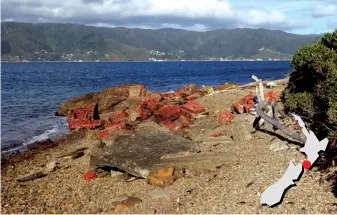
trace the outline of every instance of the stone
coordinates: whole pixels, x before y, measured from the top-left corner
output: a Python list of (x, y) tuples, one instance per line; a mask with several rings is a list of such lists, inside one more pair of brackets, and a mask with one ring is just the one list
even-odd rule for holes
[(169, 197), (170, 193), (165, 189), (158, 189), (150, 191), (149, 190), (149, 194), (153, 199), (162, 198)]
[(158, 169), (158, 170), (151, 173), (147, 176), (147, 180), (148, 184), (158, 187), (162, 187), (161, 188), (172, 185), (177, 179), (184, 176), (184, 174), (182, 174), (173, 167), (166, 167), (168, 168), (164, 168)]
[(52, 161), (52, 162), (47, 163), (45, 169), (44, 173), (45, 172), (46, 173), (50, 173), (55, 171), (57, 167), (58, 163), (56, 161)]
[(30, 173), (22, 177), (15, 179), (19, 182), (24, 182), (28, 181), (33, 180), (47, 176), (47, 174), (42, 171), (38, 171), (36, 172)]
[(88, 149), (87, 147), (82, 147), (84, 148), (80, 148), (66, 154), (58, 157), (58, 158), (71, 159), (76, 159), (83, 156), (84, 155), (84, 151)]
[(37, 141), (27, 145), (27, 148), (30, 149), (34, 150), (37, 149), (46, 149), (56, 147), (58, 144), (50, 139), (49, 137), (48, 139), (40, 141)]
[(160, 159), (163, 155), (191, 150), (194, 145), (192, 141), (186, 139), (171, 132), (151, 127), (145, 127), (135, 131), (134, 135), (116, 135), (115, 144), (108, 147), (107, 146), (97, 149), (90, 157), (90, 167), (101, 166), (108, 166), (122, 171), (137, 177), (147, 178), (147, 176), (153, 169), (153, 164), (160, 161)]
[(128, 99), (128, 108), (129, 106), (128, 112), (129, 118), (131, 121), (135, 121), (136, 120), (140, 117), (142, 112), (140, 111), (139, 110), (140, 105), (141, 107), (142, 101), (142, 100), (138, 98), (131, 98), (133, 99)]
[(183, 94), (187, 96), (189, 96), (198, 92), (199, 90), (198, 86), (193, 84), (192, 84), (190, 85), (189, 85), (179, 89), (177, 92), (178, 95), (182, 95)]
[(121, 213), (126, 211), (131, 207), (142, 202), (142, 200), (140, 198), (129, 196), (124, 195), (124, 196), (119, 197), (113, 200), (112, 206), (114, 209), (114, 213)]
[(289, 149), (289, 146), (288, 146), (286, 141), (275, 140), (275, 142), (274, 140), (269, 148), (269, 150), (271, 150), (275, 152), (277, 152), (283, 150)]

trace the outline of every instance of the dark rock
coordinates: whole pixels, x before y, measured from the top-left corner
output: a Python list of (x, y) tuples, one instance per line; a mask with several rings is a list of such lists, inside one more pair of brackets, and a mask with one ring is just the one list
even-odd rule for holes
[(48, 138), (48, 139), (41, 141), (37, 141), (33, 143), (27, 145), (27, 148), (30, 149), (47, 149), (49, 148), (56, 147), (58, 144), (53, 141), (52, 140)]

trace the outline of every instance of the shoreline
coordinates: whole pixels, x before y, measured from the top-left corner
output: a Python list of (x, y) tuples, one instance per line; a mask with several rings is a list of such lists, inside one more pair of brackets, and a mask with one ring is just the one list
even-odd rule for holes
[[(210, 163), (229, 162), (218, 167), (206, 170), (202, 169), (192, 171), (194, 167), (187, 168), (184, 176), (171, 182), (163, 188), (151, 184), (145, 179), (116, 174), (105, 170), (97, 171), (94, 179), (87, 181), (84, 176), (91, 170), (92, 157), (101, 150), (96, 141), (95, 132), (88, 129), (75, 129), (60, 139), (57, 144), (45, 143), (43, 147), (27, 150), (26, 152), (7, 157), (2, 157), (2, 213), (88, 213), (92, 214), (101, 213), (204, 213), (336, 213), (337, 200), (329, 189), (330, 183), (324, 180), (331, 173), (319, 173), (316, 167), (305, 173), (301, 180), (296, 183), (296, 189), (290, 189), (286, 194), (286, 198), (279, 207), (272, 208), (260, 206), (258, 194), (273, 183), (287, 167), (291, 159), (299, 161), (304, 160), (304, 155), (298, 151), (299, 146), (286, 139), (282, 139), (282, 134), (278, 132), (274, 135), (271, 126), (266, 125), (265, 129), (270, 132), (252, 132), (252, 122), (255, 117), (248, 113), (236, 114), (234, 120), (227, 124), (218, 124), (220, 113), (231, 111), (231, 105), (251, 92), (255, 92), (255, 87), (250, 86), (228, 87), (212, 92), (195, 100), (199, 104), (205, 107), (207, 114), (199, 114), (195, 121), (186, 129), (185, 133), (173, 132), (166, 128), (149, 120), (140, 123), (135, 129), (136, 135), (146, 132), (137, 145), (143, 146), (147, 142), (141, 142), (150, 131), (158, 131), (160, 135), (171, 134), (157, 139), (154, 143), (146, 145), (147, 150), (155, 150), (157, 144), (171, 142), (168, 148), (172, 148), (178, 139), (173, 139), (184, 137), (178, 141), (190, 141), (192, 149), (182, 156), (197, 156), (206, 155), (210, 156), (215, 153), (227, 153), (228, 156), (221, 156), (221, 160), (215, 160)], [(51, 164), (55, 164), (48, 174), (35, 179), (23, 182), (17, 180), (28, 174), (37, 173), (46, 168)], [(123, 150), (127, 145), (120, 139), (111, 140), (107, 138), (104, 142), (117, 150), (120, 144)], [(283, 79), (277, 87), (272, 89), (264, 89), (268, 92), (279, 91), (284, 88), (287, 79)], [(271, 150), (272, 145), (279, 145), (286, 142), (287, 148), (276, 151)], [(120, 203), (120, 199), (130, 198), (141, 199), (136, 203)], [(130, 151), (120, 150), (115, 156), (125, 157)], [(234, 154), (239, 158), (234, 164), (228, 161)], [(133, 137), (125, 133), (124, 138)]]
[[(176, 62), (174, 63), (181, 62), (287, 62), (291, 60), (288, 60), (244, 60), (180, 60), (182, 61), (176, 60), (168, 60), (166, 61), (98, 61), (100, 62), (92, 61), (84, 61), (80, 62), (76, 61), (31, 61), (19, 62), (22, 63), (134, 63), (140, 63), (144, 62), (145, 63), (151, 62), (156, 63), (161, 62), (159, 63), (166, 62)], [(0, 63), (7, 63), (20, 64), (16, 62), (3, 61)]]

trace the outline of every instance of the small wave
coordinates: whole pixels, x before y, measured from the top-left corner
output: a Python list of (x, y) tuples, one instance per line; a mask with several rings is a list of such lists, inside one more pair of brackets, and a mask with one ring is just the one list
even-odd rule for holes
[(52, 126), (53, 127), (45, 131), (41, 134), (36, 136), (34, 136), (31, 138), (30, 138), (23, 143), (24, 146), (26, 146), (35, 142), (43, 141), (44, 140), (50, 139), (54, 141), (69, 131), (68, 128), (66, 120), (65, 119), (59, 123)]
[(170, 90), (166, 92), (164, 93), (175, 93), (175, 91), (174, 90)]

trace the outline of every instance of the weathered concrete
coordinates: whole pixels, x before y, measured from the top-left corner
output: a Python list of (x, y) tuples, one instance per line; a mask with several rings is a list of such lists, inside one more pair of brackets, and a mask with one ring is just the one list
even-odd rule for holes
[(134, 176), (146, 178), (151, 171), (154, 163), (158, 163), (163, 155), (185, 151), (193, 150), (193, 142), (177, 135), (175, 135), (170, 132), (148, 127), (150, 128), (144, 128), (136, 131), (134, 135), (125, 135), (116, 137), (114, 144), (98, 149), (91, 156), (90, 163), (90, 167), (101, 166), (108, 166), (116, 168), (126, 172)]

